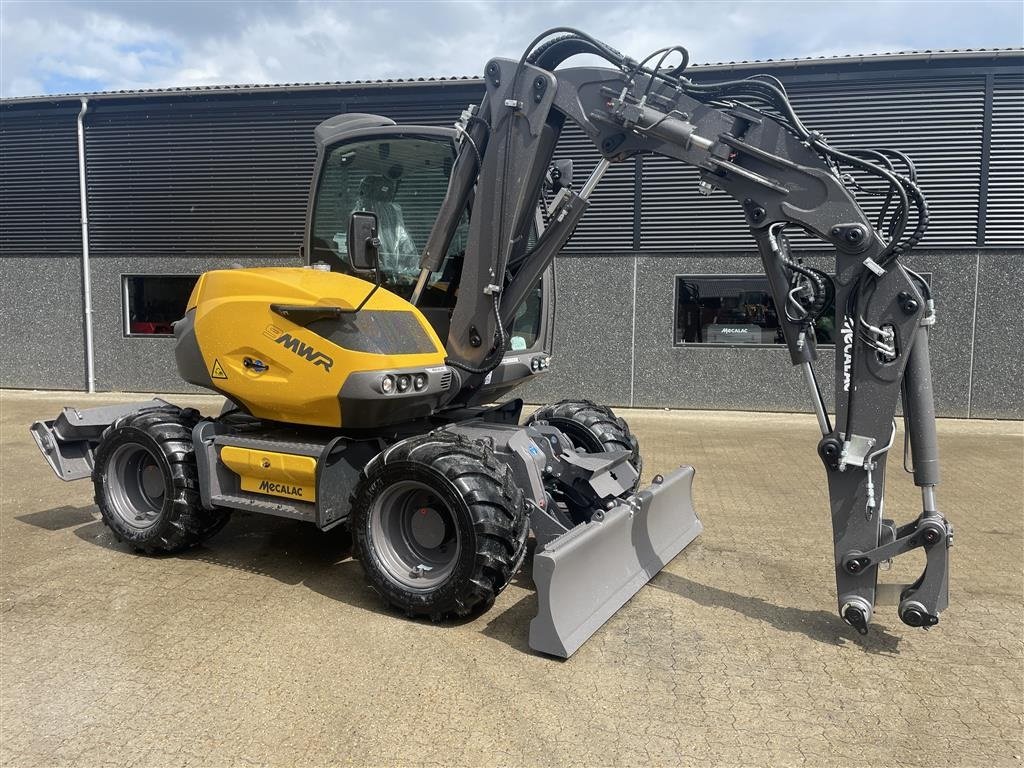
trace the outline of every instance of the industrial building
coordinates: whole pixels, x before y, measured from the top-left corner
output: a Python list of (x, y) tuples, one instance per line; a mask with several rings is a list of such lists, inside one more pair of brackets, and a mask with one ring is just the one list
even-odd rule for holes
[[(327, 117), (344, 112), (378, 113), (404, 123), (449, 125), (483, 93), (479, 78), (195, 88), (7, 99), (0, 102), (0, 289), (2, 293), (0, 387), (110, 391), (189, 392), (175, 370), (169, 324), (180, 316), (194, 280), (203, 271), (235, 265), (298, 265), (314, 156), (312, 128)], [(783, 81), (805, 123), (839, 146), (895, 147), (914, 157), (931, 211), (931, 227), (908, 263), (929, 278), (940, 312), (931, 343), (937, 409), (942, 416), (1024, 419), (1024, 316), (1021, 297), (1024, 267), (1024, 50), (897, 54), (694, 66), (690, 77), (711, 82), (767, 72)], [(553, 370), (523, 393), (532, 402), (550, 401), (570, 390), (613, 406), (809, 411), (804, 386), (771, 325), (760, 263), (737, 204), (724, 194), (698, 195), (696, 172), (664, 159), (644, 157), (613, 166), (592, 197), (592, 208), (556, 264), (558, 299)], [(597, 152), (570, 125), (557, 154), (573, 158), (579, 180), (597, 163)], [(823, 327), (819, 378), (830, 388), (834, 355)], [(809, 247), (800, 252), (815, 267), (831, 269), (831, 257)]]

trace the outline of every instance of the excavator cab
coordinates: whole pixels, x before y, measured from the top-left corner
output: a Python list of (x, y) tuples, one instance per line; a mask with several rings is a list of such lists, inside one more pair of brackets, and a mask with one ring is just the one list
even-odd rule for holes
[[(362, 211), (375, 214), (377, 222), (379, 277), (383, 288), (409, 301), (420, 273), (420, 258), (445, 197), (457, 153), (455, 129), (437, 127), (398, 125), (388, 118), (365, 114), (344, 114), (326, 120), (316, 129), (317, 161), (308, 208), (305, 250), (309, 264), (366, 279), (366, 274), (352, 264), (347, 241), (351, 216)], [(554, 279), (549, 268), (519, 306), (511, 323), (505, 361), (482, 388), (478, 396), (489, 400), (547, 369), (553, 330)], [(430, 273), (416, 304), (442, 341), (447, 339), (459, 291), (473, 201), (469, 202), (438, 269)], [(534, 240), (543, 221), (539, 215), (530, 237)]]

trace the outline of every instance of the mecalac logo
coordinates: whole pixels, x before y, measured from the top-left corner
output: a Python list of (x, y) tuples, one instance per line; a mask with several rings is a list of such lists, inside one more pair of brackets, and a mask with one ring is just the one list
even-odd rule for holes
[(325, 353), (316, 350), (313, 346), (306, 343), (300, 339), (270, 324), (262, 334), (271, 339), (276, 343), (280, 344), (297, 355), (304, 358), (315, 366), (321, 366), (329, 373), (334, 363), (333, 359)]
[(851, 382), (852, 350), (853, 345), (854, 333), (852, 318), (845, 316), (841, 328), (841, 332), (843, 343), (844, 367), (844, 391), (850, 391)]
[(264, 479), (259, 486), (259, 490), (268, 493), (273, 493), (284, 494), (293, 496), (302, 497), (302, 488), (297, 486), (274, 483)]

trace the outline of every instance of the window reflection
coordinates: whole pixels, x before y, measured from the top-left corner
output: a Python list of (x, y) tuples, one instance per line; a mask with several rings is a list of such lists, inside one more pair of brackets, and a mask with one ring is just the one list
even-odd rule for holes
[[(785, 343), (779, 321), (779, 316), (769, 289), (767, 278), (759, 275), (699, 276), (676, 276), (675, 344), (779, 345)], [(834, 308), (831, 300), (816, 324), (816, 338), (819, 345), (830, 345), (834, 343)]]

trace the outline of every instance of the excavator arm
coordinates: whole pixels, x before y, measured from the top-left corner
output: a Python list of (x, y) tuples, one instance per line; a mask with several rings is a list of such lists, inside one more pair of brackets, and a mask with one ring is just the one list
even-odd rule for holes
[[(858, 631), (866, 632), (875, 608), (878, 566), (918, 547), (927, 553), (921, 577), (901, 590), (898, 614), (908, 626), (933, 626), (948, 602), (948, 555), (953, 529), (937, 508), (938, 456), (927, 337), (936, 315), (927, 283), (899, 260), (920, 240), (928, 221), (927, 205), (916, 184), (913, 163), (898, 151), (839, 150), (801, 124), (779, 82), (768, 76), (705, 86), (684, 77), (687, 54), (681, 47), (661, 49), (640, 63), (575, 30), (557, 29), (541, 35), (519, 60), (493, 59), (484, 67), (486, 92), (479, 106), (468, 108), (458, 123), (460, 145), (446, 197), (421, 259), (421, 285), (439, 265), (467, 203), (473, 210), (459, 297), (447, 343), (448, 362), (463, 376), (463, 391), (471, 393), (500, 362), (507, 340), (505, 330), (520, 302), (571, 236), (588, 206), (589, 197), (610, 165), (638, 155), (659, 155), (677, 160), (700, 170), (700, 192), (724, 191), (739, 202), (761, 257), (792, 363), (803, 370), (822, 435), (817, 447), (829, 482), (839, 614)], [(528, 236), (538, 197), (566, 118), (581, 126), (603, 158), (579, 190), (562, 189), (549, 209), (549, 225), (531, 246)], [(895, 437), (897, 404), (901, 397), (915, 483), (922, 491), (922, 510), (912, 522), (899, 526), (885, 515), (886, 462)], [(837, 330), (835, 424), (828, 414), (811, 365), (817, 356), (814, 326), (833, 295)], [(789, 251), (786, 230), (827, 243), (835, 250), (834, 276), (803, 266)], [(885, 205), (872, 223), (850, 189), (858, 184), (853, 174), (884, 185)], [(566, 59), (582, 52), (602, 57), (611, 66), (555, 69)], [(673, 67), (662, 66), (672, 56), (683, 60)]]

